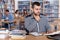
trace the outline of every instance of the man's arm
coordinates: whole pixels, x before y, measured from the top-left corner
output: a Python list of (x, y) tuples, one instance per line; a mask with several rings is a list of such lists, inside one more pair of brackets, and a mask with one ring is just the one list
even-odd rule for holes
[(25, 18), (25, 27), (29, 32), (33, 32), (31, 31), (34, 30), (35, 24), (33, 21), (31, 24), (31, 20), (27, 18), (26, 20)]
[(51, 30), (51, 26), (49, 24), (47, 18), (46, 21), (46, 29), (47, 33), (51, 33), (52, 31)]

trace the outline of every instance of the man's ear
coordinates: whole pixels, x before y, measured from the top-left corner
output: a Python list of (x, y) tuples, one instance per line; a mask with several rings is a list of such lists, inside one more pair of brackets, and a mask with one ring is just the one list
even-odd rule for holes
[(33, 11), (32, 5), (30, 5), (30, 10)]

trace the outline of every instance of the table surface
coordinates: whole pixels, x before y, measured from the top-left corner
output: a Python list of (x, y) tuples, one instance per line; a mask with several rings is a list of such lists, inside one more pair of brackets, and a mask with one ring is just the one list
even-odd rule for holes
[(39, 36), (35, 37), (37, 36), (27, 35), (25, 39), (11, 39), (11, 38), (8, 40), (52, 40), (50, 39), (49, 39), (45, 36)]

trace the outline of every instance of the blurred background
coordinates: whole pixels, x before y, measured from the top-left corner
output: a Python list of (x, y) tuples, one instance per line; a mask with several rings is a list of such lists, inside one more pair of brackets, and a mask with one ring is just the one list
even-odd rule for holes
[[(19, 12), (19, 16), (20, 15), (26, 16), (31, 14), (32, 13), (31, 9), (32, 11), (31, 6), (31, 4), (36, 1), (40, 2), (42, 8), (41, 9), (41, 14), (45, 15), (47, 18), (49, 23), (53, 25), (50, 26), (56, 25), (54, 24), (59, 25), (60, 25), (59, 22), (60, 24), (59, 20), (60, 22), (60, 0), (0, 0), (0, 14), (1, 12), (4, 16), (4, 13), (5, 9), (8, 9), (10, 13), (15, 14), (16, 10), (20, 11)], [(25, 15), (24, 12), (24, 11), (26, 11)], [(22, 17), (22, 19), (23, 19), (23, 18)]]

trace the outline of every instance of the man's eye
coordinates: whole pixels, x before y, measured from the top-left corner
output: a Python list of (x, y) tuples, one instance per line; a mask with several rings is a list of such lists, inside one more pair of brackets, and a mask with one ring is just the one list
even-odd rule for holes
[(36, 10), (38, 10), (37, 8)]

